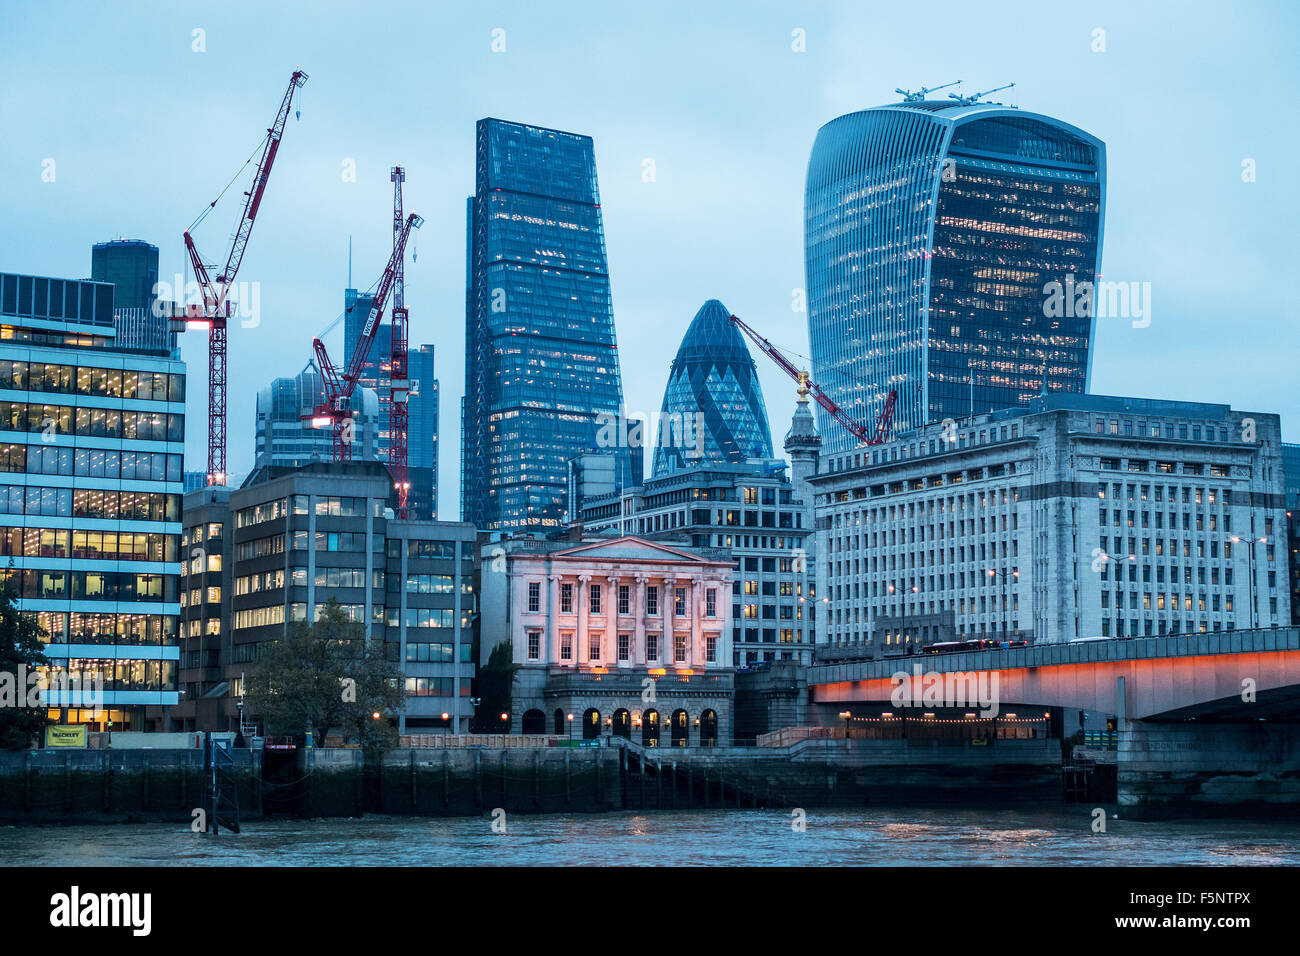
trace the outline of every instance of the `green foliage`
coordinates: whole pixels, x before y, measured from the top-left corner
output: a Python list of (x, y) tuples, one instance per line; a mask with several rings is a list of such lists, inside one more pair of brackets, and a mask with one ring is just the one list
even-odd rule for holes
[(403, 706), (406, 696), (400, 666), (385, 659), (383, 641), (366, 640), (362, 624), (351, 621), (333, 598), (314, 624), (296, 623), (289, 628), (285, 639), (267, 645), (247, 681), (245, 702), (250, 714), (264, 721), (266, 733), (273, 736), (302, 734), (310, 726), (316, 746), (323, 745), (327, 731), (337, 729), (346, 741), (358, 743), (369, 752), (379, 752), (397, 745), (397, 730), (389, 722)]
[(21, 750), (40, 744), (40, 736), (46, 724), (46, 710), (42, 707), (26, 707), (27, 686), (21, 679), (25, 674), (30, 675), (39, 667), (48, 664), (41, 641), (42, 631), (33, 618), (24, 615), (18, 610), (11, 592), (8, 588), (0, 589), (0, 680), (10, 682), (17, 706), (0, 706), (0, 749)]
[(494, 644), (487, 663), (480, 668), (478, 679), (478, 692), (481, 702), (475, 713), (473, 731), (479, 733), (496, 733), (502, 730), (501, 713), (510, 711), (514, 685), (520, 665), (514, 662), (513, 645), (511, 639)]

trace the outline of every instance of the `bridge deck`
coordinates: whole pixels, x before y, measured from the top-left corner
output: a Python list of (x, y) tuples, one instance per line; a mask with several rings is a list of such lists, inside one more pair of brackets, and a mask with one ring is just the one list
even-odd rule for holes
[(947, 673), (1032, 668), (1215, 655), (1231, 655), (1300, 650), (1300, 627), (1277, 628), (1228, 631), (1170, 637), (1130, 638), (1071, 644), (1046, 644), (1020, 648), (944, 654), (910, 656), (811, 665), (808, 670), (808, 685), (814, 685), (884, 679), (901, 670), (911, 671), (916, 664), (930, 672)]

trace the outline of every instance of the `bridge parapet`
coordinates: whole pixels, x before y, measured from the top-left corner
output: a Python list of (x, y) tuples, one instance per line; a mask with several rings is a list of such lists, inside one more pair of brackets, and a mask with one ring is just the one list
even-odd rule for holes
[(1069, 644), (1043, 644), (1019, 648), (945, 654), (927, 654), (903, 657), (811, 665), (808, 670), (808, 685), (814, 685), (885, 679), (900, 671), (911, 672), (916, 665), (928, 672), (945, 673), (1015, 669), (1216, 655), (1231, 655), (1300, 650), (1300, 626), (1281, 628), (1252, 629), (1145, 638), (1120, 638)]

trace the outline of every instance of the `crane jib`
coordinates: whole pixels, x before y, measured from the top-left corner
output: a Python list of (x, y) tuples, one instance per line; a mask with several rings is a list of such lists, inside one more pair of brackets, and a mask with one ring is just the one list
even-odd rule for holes
[(362, 338), (369, 338), (381, 314), (381, 309), (377, 307), (372, 307), (368, 315), (367, 320), (362, 333)]
[(256, 218), (259, 207), (280, 142), (280, 138), (275, 138), (271, 142), (263, 168), (257, 180), (246, 217), (250, 221)]

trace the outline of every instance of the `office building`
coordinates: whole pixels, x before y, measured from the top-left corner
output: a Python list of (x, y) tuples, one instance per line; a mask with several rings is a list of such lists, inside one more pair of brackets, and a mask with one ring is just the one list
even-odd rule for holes
[[(328, 461), (333, 459), (333, 433), (328, 424), (317, 426), (312, 424), (312, 416), (316, 407), (324, 402), (324, 393), (320, 377), (312, 366), (292, 377), (278, 378), (258, 392), (256, 400), (255, 467), (298, 467), (314, 461)], [(380, 410), (378, 397), (374, 389), (358, 385), (351, 399), (355, 426), (352, 456), (359, 460), (376, 460), (380, 428)]]
[(1221, 405), (1101, 396), (1055, 394), (953, 425), (935, 424), (900, 436), (889, 444), (824, 455), (814, 477), (819, 583), (824, 604), (816, 632), (819, 648), (868, 648), (877, 656), (940, 640), (985, 639), (1059, 643), (1082, 637), (1158, 636), (1286, 625), (1291, 617), (1285, 586), (1286, 536), (1279, 419), (1277, 415), (1243, 412)]
[[(462, 405), (462, 518), (481, 529), (496, 531), (558, 531), (568, 523), (566, 489), (567, 463), (573, 457), (598, 450), (599, 415), (622, 415), (622, 391), (593, 145), (591, 137), (486, 118), (476, 125), (476, 189), (468, 204), (466, 392)], [(619, 447), (609, 453), (626, 458), (642, 450)]]
[(753, 459), (773, 459), (771, 435), (756, 367), (738, 328), (730, 322), (730, 311), (714, 298), (703, 305), (689, 325), (672, 364), (655, 435), (653, 477), (658, 478), (671, 472), (701, 464), (723, 463), (734, 464)]
[[(431, 520), (436, 518), (437, 484), (436, 444), (438, 431), (439, 398), (434, 365), (434, 349), (432, 345), (409, 346), (408, 357), (408, 478), (411, 486), (408, 498), (408, 514), (413, 519)], [(385, 311), (387, 319), (379, 324), (358, 381), (358, 387), (372, 390), (377, 397), (378, 412), (374, 450), (353, 456), (373, 458), (388, 463), (390, 459), (391, 399), (392, 303), (391, 298)], [(349, 288), (345, 290), (344, 350), (337, 360), (343, 369), (351, 359), (373, 301), (372, 295)]]
[[(1052, 117), (991, 103), (917, 100), (841, 115), (818, 130), (807, 172), (805, 204), (806, 289), (813, 378), (853, 419), (871, 426), (892, 390), (898, 391), (895, 425), (901, 432), (924, 424), (1027, 403), (1044, 392), (1087, 392), (1097, 309), (1085, 305), (1083, 291), (1093, 292), (1100, 266), (1105, 197), (1105, 146), (1098, 138)], [(818, 408), (818, 422), (829, 453), (847, 451), (857, 442)]]
[(384, 640), (389, 661), (401, 662), (409, 699), (399, 721), (399, 732), (467, 732), (472, 711), (470, 697), (474, 666), (471, 618), (474, 611), (474, 528), (461, 523), (393, 519), (395, 500), (386, 466), (376, 461), (317, 462), (296, 468), (259, 468), (239, 489), (205, 488), (186, 497), (184, 546), (190, 558), (183, 581), (184, 654), (181, 675), (184, 703), (171, 714), (176, 730), (233, 730), (238, 726), (244, 682), (256, 664), (262, 643), (280, 639), (293, 623), (314, 621), (332, 597), (372, 640)]
[(647, 746), (713, 746), (731, 744), (730, 715), (733, 687), (727, 593), (732, 575), (730, 556), (670, 546), (631, 535), (584, 542), (518, 538), (482, 544), (482, 611), (480, 664), (487, 664), (496, 642), (510, 639), (518, 672), (503, 732), (570, 734), (587, 739), (621, 735)]
[(130, 309), (151, 310), (157, 295), (159, 251), (156, 246), (141, 240), (120, 239), (96, 244), (92, 247), (92, 280), (111, 283), (115, 288), (114, 304), (116, 309)]
[(411, 517), (427, 520), (438, 520), (439, 429), (440, 397), (439, 383), (435, 373), (435, 347), (427, 344), (409, 352), (408, 373), (410, 383), (408, 407), (408, 466), (411, 486), (408, 506)]
[(733, 563), (731, 630), (732, 664), (742, 666), (775, 661), (811, 662), (817, 612), (812, 494), (806, 480), (816, 466), (818, 441), (805, 400), (798, 405), (785, 446), (794, 463), (793, 476), (787, 476), (785, 462), (773, 459), (728, 463), (708, 463), (669, 472), (635, 487), (589, 495), (582, 501), (582, 532), (587, 535), (630, 534), (653, 540), (728, 553)]
[[(5, 572), (23, 613), (34, 617), (45, 633), (51, 688), (44, 696), (52, 721), (123, 730), (151, 730), (145, 707), (176, 704), (182, 479), (185, 418), (185, 370), (160, 318), (154, 348), (123, 346), (112, 283), (5, 274), (0, 277), (0, 530)], [(67, 689), (66, 680), (87, 691), (103, 691), (92, 701)]]

